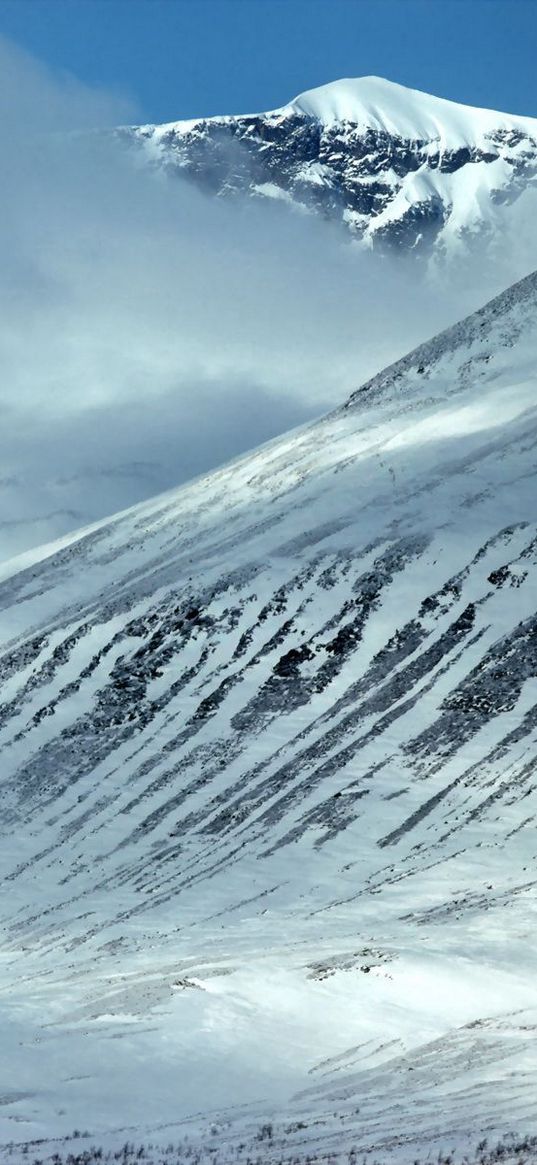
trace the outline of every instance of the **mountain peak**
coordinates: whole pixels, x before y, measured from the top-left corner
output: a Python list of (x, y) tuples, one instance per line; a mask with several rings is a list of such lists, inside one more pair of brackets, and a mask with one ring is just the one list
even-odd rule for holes
[(428, 96), (382, 77), (371, 75), (354, 78), (341, 78), (301, 93), (288, 105), (296, 111), (314, 117), (324, 122), (339, 121), (349, 121), (356, 123), (365, 120), (370, 121), (376, 105), (381, 118), (392, 108), (398, 121), (401, 112), (412, 102), (426, 100)]
[(476, 144), (476, 139), (499, 130), (536, 132), (536, 119), (511, 115), (461, 104), (416, 90), (378, 76), (366, 76), (337, 80), (304, 92), (276, 113), (282, 114), (297, 113), (311, 117), (327, 125), (339, 122), (348, 122), (412, 140), (440, 140), (451, 148), (470, 143)]
[[(506, 208), (535, 185), (537, 174), (537, 119), (471, 107), (415, 90), (375, 75), (337, 80), (302, 93), (283, 106), (269, 111), (132, 128), (126, 133), (142, 144), (149, 161), (190, 178), (205, 191), (229, 197), (246, 193), (254, 197), (276, 199), (343, 223), (352, 236), (366, 244), (415, 253), (423, 257), (475, 256), (476, 247), (485, 249), (504, 234)], [(509, 269), (513, 276), (522, 274), (518, 267)]]

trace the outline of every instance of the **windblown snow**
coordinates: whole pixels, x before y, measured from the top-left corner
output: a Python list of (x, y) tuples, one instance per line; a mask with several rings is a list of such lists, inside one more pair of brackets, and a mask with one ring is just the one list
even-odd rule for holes
[(474, 1145), (476, 1137), (536, 1128), (537, 1056), (535, 1045), (537, 638), (536, 403), (537, 275), (533, 275), (360, 388), (342, 409), (208, 476), (9, 564), (1, 575), (2, 957), (0, 975), (5, 1074), (0, 1119), (3, 1142), (60, 1137), (78, 1127), (93, 1136), (170, 1138), (170, 1130), (208, 1139), (208, 1113), (224, 1135), (230, 1160), (294, 1158), (356, 1152), (411, 1160), (435, 1147)]

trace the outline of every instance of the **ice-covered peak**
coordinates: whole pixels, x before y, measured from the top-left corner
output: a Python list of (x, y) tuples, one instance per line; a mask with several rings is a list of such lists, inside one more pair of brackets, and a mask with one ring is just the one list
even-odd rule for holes
[(338, 80), (302, 93), (278, 112), (282, 114), (292, 112), (312, 117), (327, 125), (337, 122), (348, 122), (412, 140), (430, 141), (440, 139), (452, 148), (470, 144), (477, 145), (488, 134), (499, 130), (514, 131), (537, 136), (537, 120), (530, 117), (514, 116), (491, 110), (471, 107), (433, 96), (376, 76), (365, 76)]

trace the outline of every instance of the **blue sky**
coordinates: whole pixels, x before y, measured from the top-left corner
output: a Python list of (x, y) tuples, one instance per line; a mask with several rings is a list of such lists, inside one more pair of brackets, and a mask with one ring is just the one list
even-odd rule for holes
[(278, 106), (303, 90), (339, 77), (375, 74), (452, 99), (537, 116), (535, 61), (537, 57), (537, 0), (0, 0), (0, 31), (57, 69), (70, 71), (89, 84), (117, 89), (133, 98), (142, 121), (154, 121), (225, 112), (249, 112)]

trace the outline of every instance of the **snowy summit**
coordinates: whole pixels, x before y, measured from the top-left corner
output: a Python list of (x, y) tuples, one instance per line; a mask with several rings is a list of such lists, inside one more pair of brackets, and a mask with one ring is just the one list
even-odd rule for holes
[(537, 128), (536, 119), (513, 116), (491, 110), (468, 106), (433, 96), (376, 76), (345, 78), (304, 92), (273, 114), (283, 116), (295, 113), (314, 118), (326, 126), (344, 122), (405, 139), (414, 142), (440, 141), (446, 149), (450, 150), (486, 142), (488, 136), (500, 130), (534, 135)]
[(305, 92), (281, 108), (265, 113), (182, 121), (121, 131), (124, 136), (143, 143), (151, 160), (184, 174), (205, 190), (228, 197), (246, 193), (254, 197), (277, 199), (344, 223), (354, 237), (369, 245), (445, 257), (467, 253), (480, 241), (489, 242), (503, 234), (502, 215), (537, 179), (537, 119), (465, 106), (376, 77), (339, 80)]

